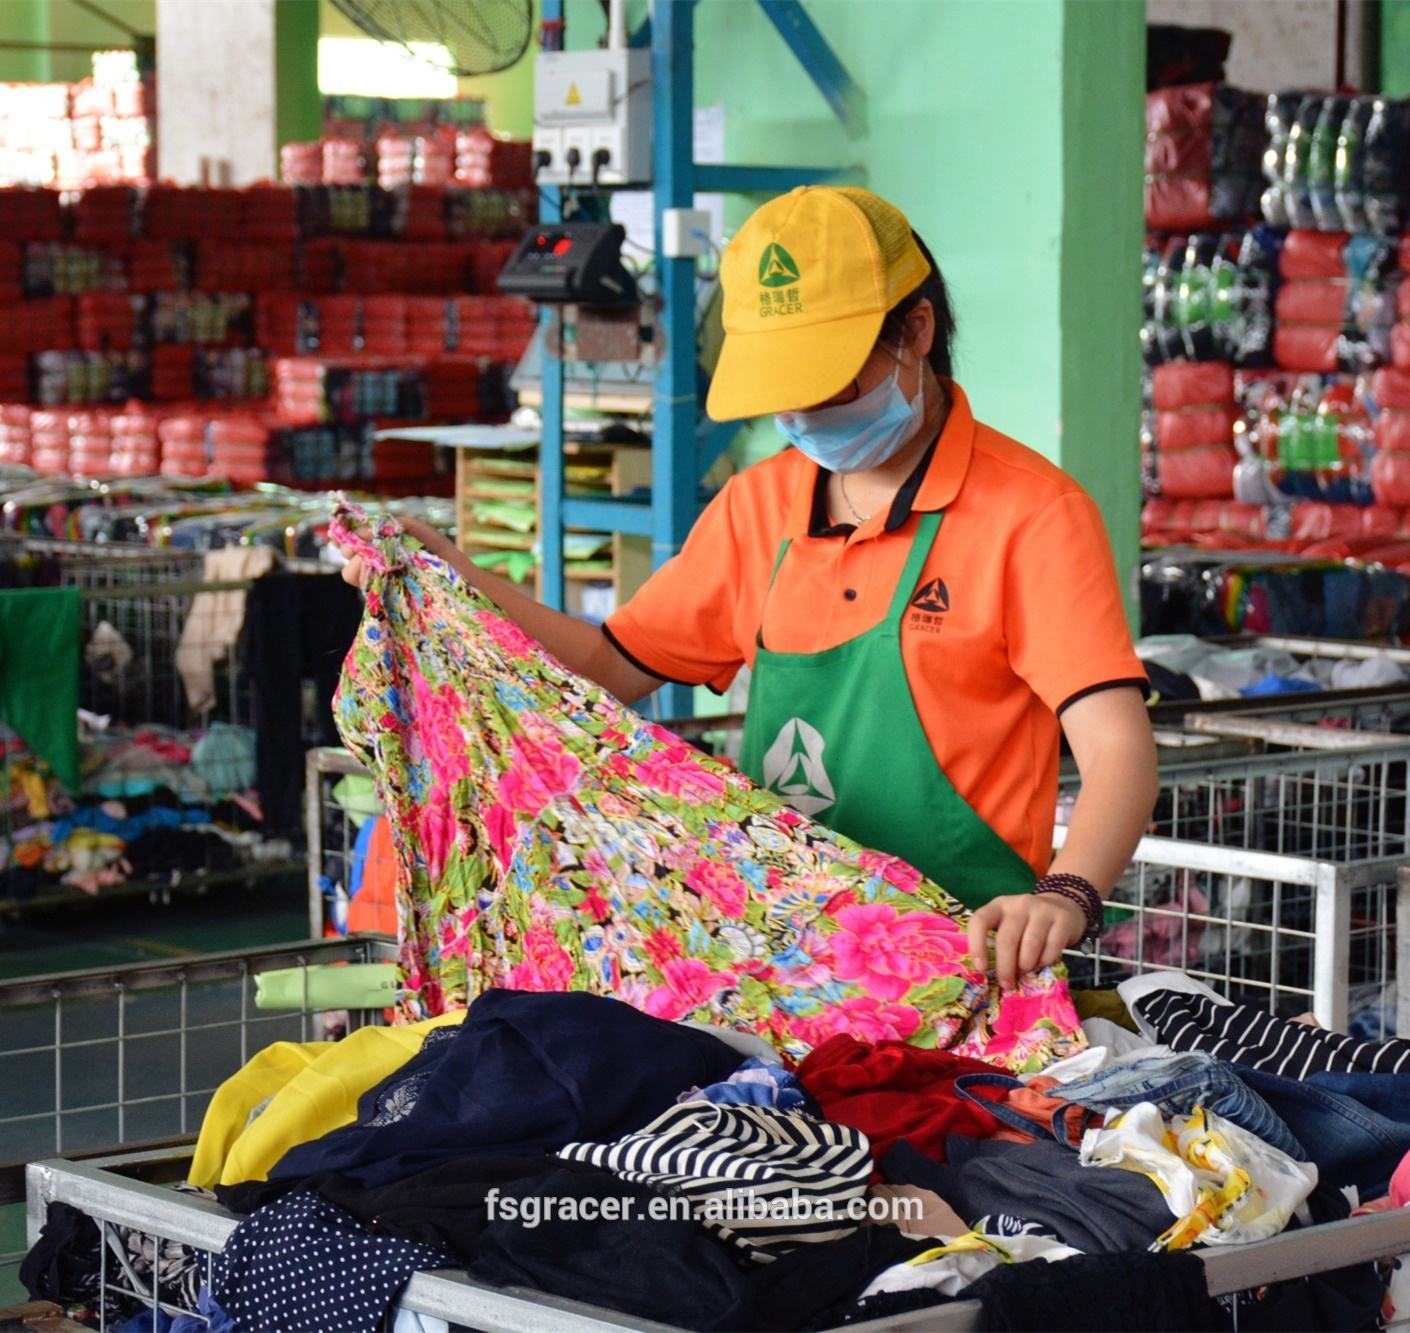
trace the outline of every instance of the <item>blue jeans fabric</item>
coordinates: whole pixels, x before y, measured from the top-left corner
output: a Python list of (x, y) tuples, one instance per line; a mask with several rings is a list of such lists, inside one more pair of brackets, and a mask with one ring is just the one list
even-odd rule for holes
[(1167, 1114), (1188, 1114), (1201, 1105), (1301, 1162), (1310, 1160), (1299, 1139), (1267, 1101), (1242, 1081), (1244, 1072), (1198, 1051), (1171, 1056), (1144, 1057), (1101, 1070), (1090, 1077), (1052, 1088), (1045, 1094), (1089, 1111), (1075, 1118), (1064, 1111), (1055, 1111), (1050, 1124), (1038, 1124), (1016, 1110), (974, 1095), (970, 1088), (1021, 1086), (1004, 1075), (968, 1074), (955, 1081), (956, 1092), (970, 1100), (977, 1101), (1005, 1124), (1040, 1136), (1048, 1135), (1069, 1146), (1075, 1146), (1083, 1129), (1100, 1121), (1103, 1113), (1112, 1106), (1123, 1109), (1148, 1101)]
[(1365, 1200), (1385, 1194), (1391, 1174), (1410, 1149), (1410, 1075), (1355, 1073), (1323, 1071), (1295, 1081), (1261, 1070), (1239, 1067), (1238, 1075), (1269, 1104), (1307, 1147), (1324, 1180), (1335, 1186), (1355, 1185)]
[(1187, 1115), (1200, 1105), (1249, 1132), (1298, 1161), (1310, 1160), (1300, 1139), (1269, 1103), (1248, 1085), (1243, 1076), (1245, 1072), (1202, 1052), (1188, 1052), (1169, 1056), (1144, 1057), (1098, 1071), (1093, 1076), (1054, 1088), (1049, 1094), (1091, 1108), (1127, 1107), (1151, 1101), (1165, 1113)]

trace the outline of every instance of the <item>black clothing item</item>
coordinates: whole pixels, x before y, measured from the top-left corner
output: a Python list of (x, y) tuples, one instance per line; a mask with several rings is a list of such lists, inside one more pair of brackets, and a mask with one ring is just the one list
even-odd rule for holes
[(156, 827), (143, 833), (125, 848), (122, 856), (132, 868), (131, 879), (172, 885), (193, 873), (230, 871), (240, 864), (239, 852), (217, 834), (186, 828)]
[[(865, 1227), (832, 1244), (803, 1246), (764, 1265), (739, 1258), (684, 1212), (682, 1203), (641, 1184), (602, 1174), (556, 1170), (505, 1186), (497, 1202), (497, 1218), (481, 1232), (479, 1258), (467, 1268), (471, 1277), (498, 1286), (518, 1285), (690, 1329), (709, 1330), (791, 1330), (829, 1327), (833, 1308), (851, 1305), (875, 1274), (933, 1247), (933, 1240), (909, 1240), (893, 1227)], [(581, 1216), (582, 1207), (616, 1199), (631, 1200), (630, 1216)], [(524, 1201), (537, 1208), (544, 1199), (554, 1199), (555, 1215), (539, 1212), (508, 1219), (507, 1200)], [(579, 1215), (563, 1216), (569, 1206)]]
[(1221, 82), (1225, 76), (1225, 66), (1232, 40), (1230, 32), (1216, 28), (1195, 28), (1153, 23), (1147, 28), (1147, 90), (1190, 83)]
[(1219, 1329), (1226, 1326), (1221, 1310), (1208, 1294), (1202, 1261), (1189, 1252), (1159, 1254), (1135, 1253), (1078, 1256), (1052, 1263), (1038, 1262), (998, 1266), (958, 1294), (957, 1300), (980, 1300), (982, 1307), (977, 1327), (986, 1333), (1009, 1330), (1019, 1333), (1064, 1333), (1067, 1329), (1084, 1333), (1156, 1333)]
[(371, 1189), (334, 1172), (301, 1180), (253, 1181), (231, 1186), (216, 1185), (215, 1192), (221, 1205), (233, 1212), (246, 1216), (296, 1188), (313, 1190), (375, 1232), (417, 1241), (441, 1250), (464, 1263), (473, 1262), (479, 1251), (479, 1239), (488, 1221), (490, 1192), (565, 1168), (572, 1173), (614, 1179), (608, 1171), (586, 1165), (566, 1162), (552, 1156), (468, 1156), (400, 1181)]
[(1154, 662), (1148, 662), (1143, 664), (1149, 678), (1151, 689), (1159, 695), (1161, 702), (1187, 701), (1196, 702), (1201, 698), (1198, 688), (1188, 675), (1174, 672)]
[(953, 1298), (942, 1294), (933, 1288), (920, 1287), (900, 1291), (879, 1293), (850, 1305), (826, 1312), (816, 1323), (815, 1328), (824, 1329), (878, 1320), (950, 1303)]
[[(495, 1216), (480, 1236), (478, 1258), (466, 1269), (472, 1278), (498, 1286), (522, 1286), (690, 1329), (714, 1330), (761, 1327), (750, 1311), (750, 1278), (734, 1255), (679, 1208), (653, 1218), (649, 1209), (669, 1210), (672, 1201), (648, 1187), (603, 1173), (588, 1174), (562, 1169), (505, 1186)], [(583, 1220), (582, 1212), (630, 1199), (632, 1216)], [(509, 1220), (505, 1212), (521, 1203), (546, 1210), (550, 1200), (556, 1213), (545, 1217), (534, 1211)]]
[(1065, 1243), (1090, 1255), (1144, 1249), (1170, 1225), (1171, 1213), (1158, 1187), (1145, 1176), (1123, 1170), (1097, 1170), (1081, 1167), (1078, 1155), (1052, 1140), (1021, 1144), (949, 1135), (945, 1142), (945, 1164), (934, 1163), (902, 1140), (879, 1163), (887, 1182), (909, 1184), (934, 1191), (969, 1223), (984, 1215), (1004, 1214), (1038, 1223)]
[[(50, 1202), (39, 1238), (23, 1260), (19, 1270), (20, 1281), (33, 1300), (48, 1300), (60, 1305), (71, 1303), (96, 1303), (100, 1289), (99, 1269), (101, 1252), (101, 1242), (97, 1224), (84, 1213), (63, 1202)], [(119, 1313), (121, 1306), (110, 1296), (108, 1313), (110, 1318)]]
[[(305, 751), (313, 745), (339, 745), (330, 707), (341, 667), (361, 621), (362, 597), (338, 575), (296, 575), (273, 573), (256, 580), (247, 595), (238, 659), (253, 685), (257, 739), (257, 782), (266, 833), (285, 837), (301, 828)], [(304, 715), (304, 681), (313, 682), (314, 716), (306, 720)]]
[(836, 1322), (835, 1311), (854, 1305), (867, 1285), (879, 1274), (935, 1247), (933, 1238), (912, 1239), (891, 1225), (867, 1225), (837, 1241), (822, 1245), (804, 1245), (766, 1265), (754, 1265), (753, 1323), (745, 1327), (783, 1330), (828, 1328)]

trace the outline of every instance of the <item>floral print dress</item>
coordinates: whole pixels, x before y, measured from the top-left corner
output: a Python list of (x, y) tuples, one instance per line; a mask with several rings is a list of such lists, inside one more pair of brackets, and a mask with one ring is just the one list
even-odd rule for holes
[(389, 816), (397, 857), (402, 1016), (408, 1022), (462, 1007), (485, 989), (583, 990), (617, 997), (661, 1019), (691, 1018), (757, 1033), (794, 1059), (836, 1033), (946, 1048), (1020, 1072), (1039, 1069), (1085, 1044), (1062, 973), (1050, 968), (1024, 976), (1017, 991), (1003, 994), (966, 950), (966, 912), (959, 902), (898, 858), (867, 850), (787, 807), (780, 798), (625, 707), (607, 691), (563, 667), (452, 569), (383, 518), (369, 538), (358, 535), (362, 512), (344, 505), (334, 517), (333, 535), (369, 563), (365, 617), (343, 669), (334, 711), (344, 741), (374, 775)]

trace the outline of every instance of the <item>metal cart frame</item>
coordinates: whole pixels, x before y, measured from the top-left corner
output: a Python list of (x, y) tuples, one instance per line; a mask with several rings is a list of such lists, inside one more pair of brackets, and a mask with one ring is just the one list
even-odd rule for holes
[[(240, 1221), (215, 1203), (132, 1176), (178, 1177), (189, 1157), (171, 1150), (105, 1158), (82, 1163), (53, 1159), (30, 1164), (27, 1173), (27, 1229), (31, 1245), (38, 1237), (49, 1202), (65, 1202), (99, 1222), (106, 1254), (121, 1255), (114, 1227), (132, 1228), (157, 1238), (179, 1237), (182, 1243), (211, 1255), (220, 1251)], [(1255, 1244), (1212, 1247), (1199, 1251), (1211, 1295), (1217, 1296), (1397, 1255), (1410, 1250), (1410, 1209), (1296, 1230)], [(521, 1288), (491, 1288), (453, 1270), (415, 1274), (404, 1290), (397, 1307), (488, 1333), (604, 1333), (608, 1330), (650, 1330), (659, 1333), (676, 1333), (675, 1327)], [(859, 1333), (891, 1333), (923, 1329), (957, 1333), (975, 1328), (980, 1308), (976, 1302), (953, 1303), (847, 1326)], [(161, 1300), (160, 1287), (136, 1280), (136, 1295), (171, 1313), (182, 1308)]]

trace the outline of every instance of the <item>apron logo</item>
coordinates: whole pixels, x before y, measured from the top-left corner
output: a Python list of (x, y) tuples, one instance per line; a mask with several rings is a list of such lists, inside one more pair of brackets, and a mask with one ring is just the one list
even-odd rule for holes
[(927, 612), (946, 613), (950, 608), (950, 601), (948, 591), (943, 580), (936, 578), (923, 585), (911, 602), (911, 606)]
[(822, 760), (825, 743), (820, 733), (806, 721), (795, 717), (786, 722), (763, 757), (763, 775), (765, 787), (786, 798), (792, 807), (805, 815), (814, 816), (834, 804), (836, 796)]
[(800, 273), (797, 265), (787, 250), (779, 243), (770, 243), (763, 252), (759, 264), (759, 281), (762, 286), (770, 288), (786, 287), (800, 280)]

